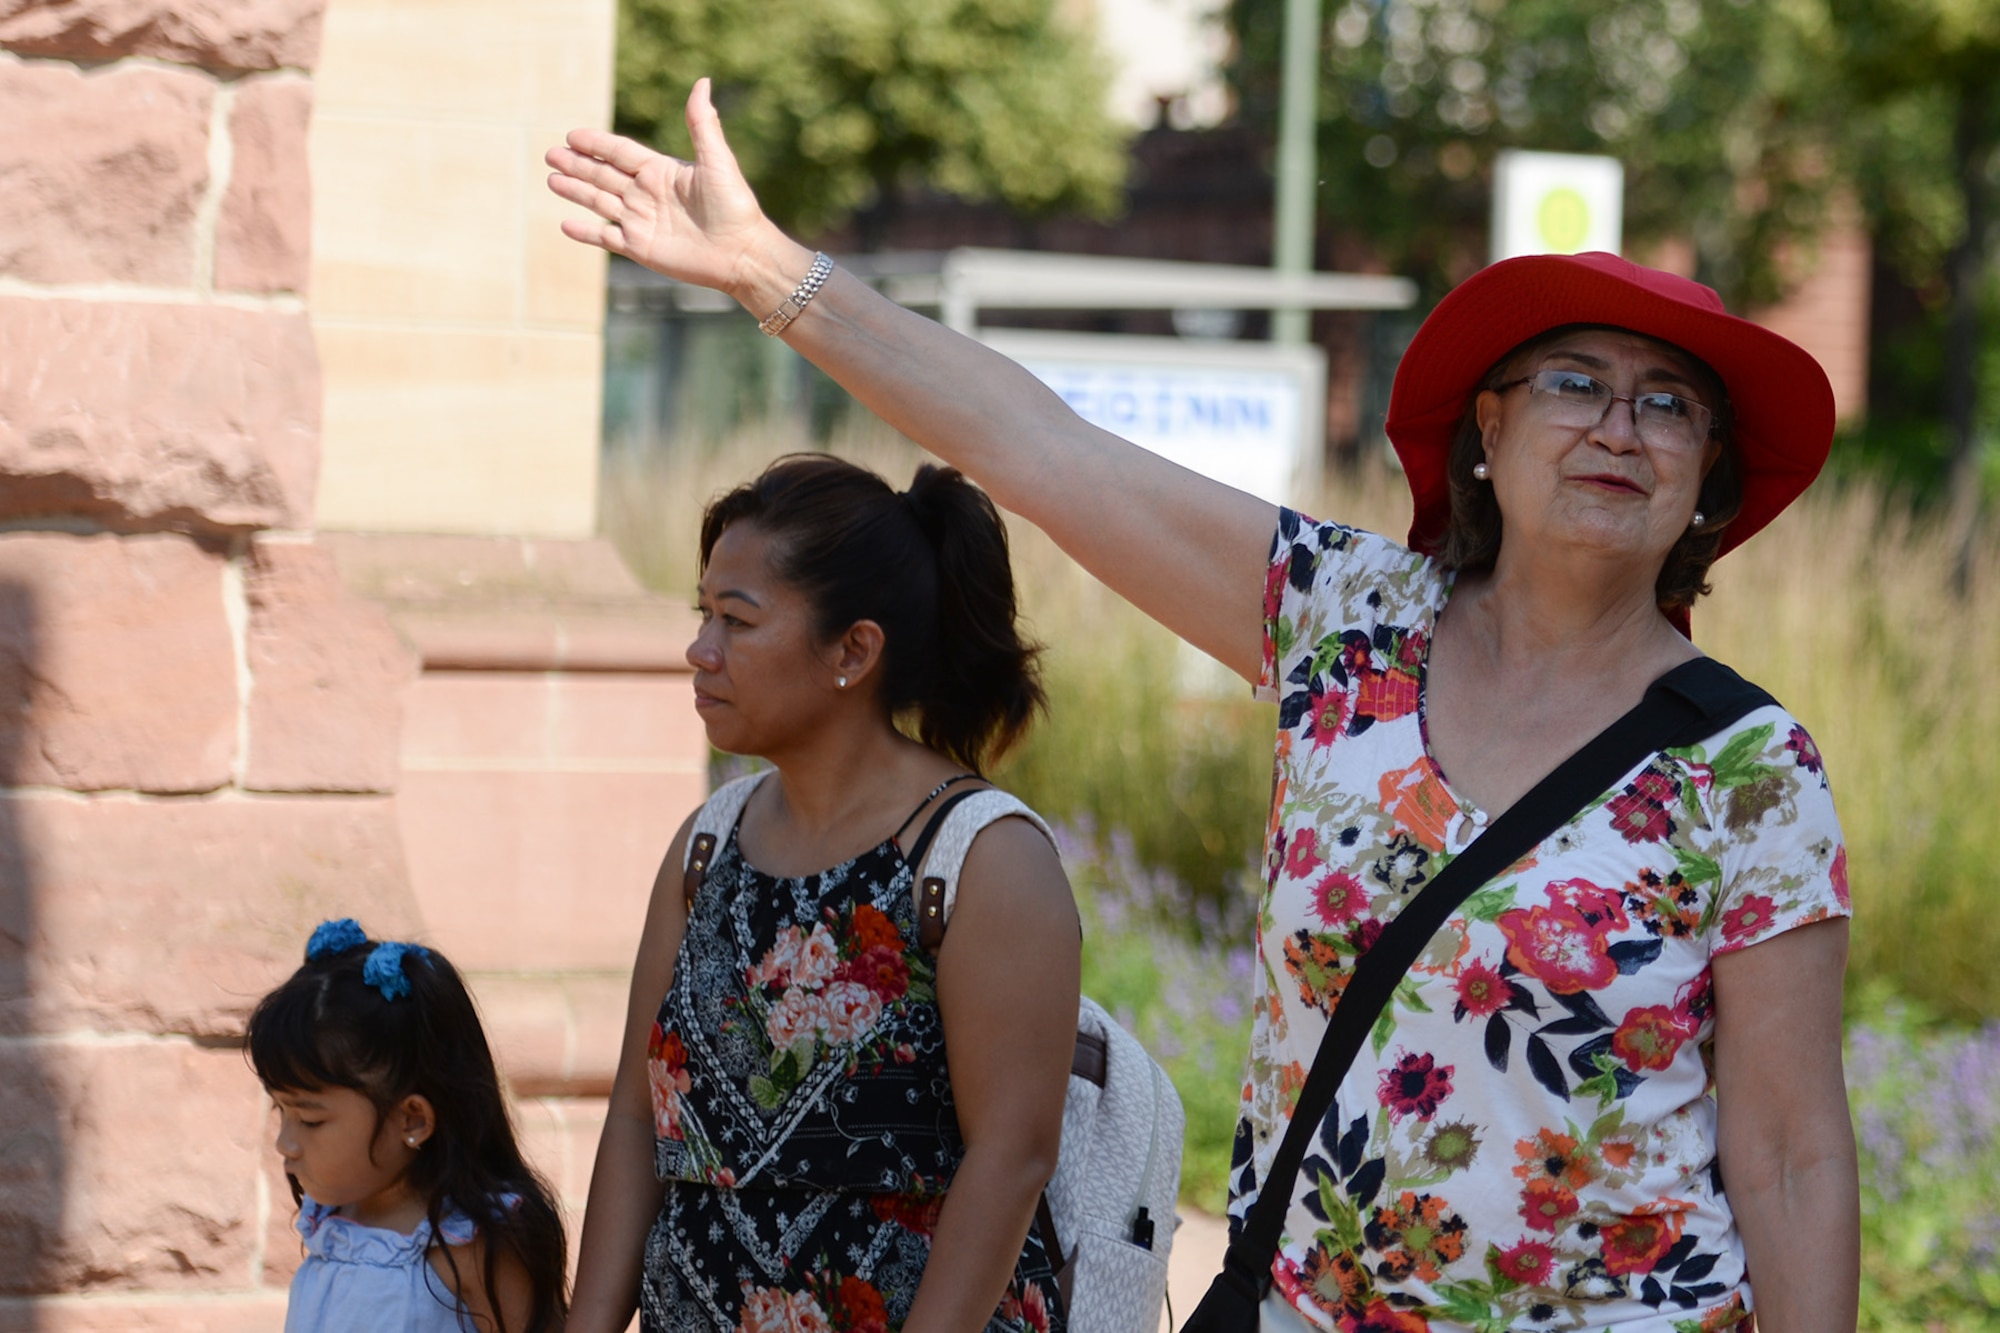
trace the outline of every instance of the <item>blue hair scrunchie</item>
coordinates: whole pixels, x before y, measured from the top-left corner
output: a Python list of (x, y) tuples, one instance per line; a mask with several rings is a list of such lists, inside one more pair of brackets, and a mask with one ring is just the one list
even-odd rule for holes
[(428, 959), (429, 951), (421, 946), (397, 942), (382, 942), (370, 953), (364, 965), (362, 977), (364, 983), (376, 987), (389, 1002), (411, 994), (411, 985), (403, 967), (403, 959), (408, 954), (414, 953), (420, 958)]
[(351, 918), (326, 920), (314, 929), (306, 948), (307, 962), (314, 962), (330, 955), (341, 953), (367, 943), (368, 936), (358, 922)]

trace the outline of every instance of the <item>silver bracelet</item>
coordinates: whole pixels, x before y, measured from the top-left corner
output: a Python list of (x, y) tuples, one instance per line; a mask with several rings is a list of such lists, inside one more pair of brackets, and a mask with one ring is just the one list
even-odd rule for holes
[(767, 335), (776, 336), (789, 326), (812, 300), (830, 275), (834, 266), (832, 261), (824, 252), (816, 252), (808, 273), (795, 289), (774, 311), (759, 322), (758, 328)]

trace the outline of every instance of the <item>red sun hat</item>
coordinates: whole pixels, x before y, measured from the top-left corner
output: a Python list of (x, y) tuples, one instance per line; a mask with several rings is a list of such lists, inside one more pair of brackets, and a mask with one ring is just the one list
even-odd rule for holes
[(1741, 512), (1725, 529), (1719, 553), (1727, 553), (1763, 527), (1810, 486), (1828, 456), (1834, 424), (1834, 398), (1826, 374), (1811, 354), (1774, 332), (1727, 313), (1718, 294), (1706, 285), (1602, 252), (1524, 256), (1494, 263), (1451, 290), (1426, 319), (1406, 350), (1395, 376), (1385, 428), (1406, 472), (1415, 505), (1408, 544), (1420, 553), (1435, 554), (1447, 529), (1450, 507), (1446, 461), (1472, 392), (1491, 367), (1516, 346), (1548, 330), (1571, 324), (1612, 325), (1672, 344), (1708, 363), (1726, 385), (1734, 418), (1732, 436), (1742, 464), (1744, 497)]

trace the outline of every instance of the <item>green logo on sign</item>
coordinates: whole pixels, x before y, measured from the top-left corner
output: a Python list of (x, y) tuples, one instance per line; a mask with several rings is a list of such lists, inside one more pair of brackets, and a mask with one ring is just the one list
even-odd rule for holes
[(1586, 241), (1589, 229), (1589, 207), (1583, 195), (1572, 187), (1561, 186), (1549, 191), (1543, 198), (1537, 212), (1537, 228), (1541, 239), (1551, 253), (1577, 253)]

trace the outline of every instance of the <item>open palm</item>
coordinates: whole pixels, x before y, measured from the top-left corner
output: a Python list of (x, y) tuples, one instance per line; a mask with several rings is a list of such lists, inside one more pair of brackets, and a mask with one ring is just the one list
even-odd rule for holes
[(696, 154), (692, 163), (668, 156), (630, 139), (601, 130), (579, 129), (566, 136), (566, 145), (550, 150), (544, 160), (555, 170), (548, 183), (554, 193), (589, 210), (595, 217), (565, 220), (561, 227), (568, 237), (634, 260), (678, 280), (726, 291), (734, 290), (739, 262), (760, 230), (770, 226), (725, 139), (710, 97), (710, 80), (701, 79), (690, 93), (685, 114)]

